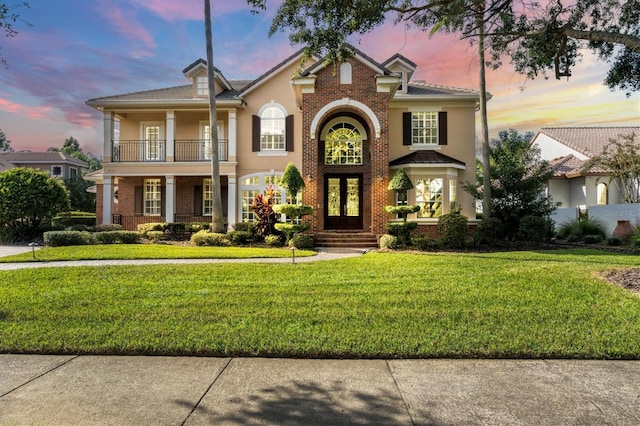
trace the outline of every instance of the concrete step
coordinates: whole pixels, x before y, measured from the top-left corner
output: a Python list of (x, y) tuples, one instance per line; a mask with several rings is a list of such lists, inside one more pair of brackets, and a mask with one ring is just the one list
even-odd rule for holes
[(315, 235), (315, 247), (332, 248), (370, 248), (377, 247), (377, 239), (374, 234), (362, 232), (342, 231), (335, 232), (322, 232)]

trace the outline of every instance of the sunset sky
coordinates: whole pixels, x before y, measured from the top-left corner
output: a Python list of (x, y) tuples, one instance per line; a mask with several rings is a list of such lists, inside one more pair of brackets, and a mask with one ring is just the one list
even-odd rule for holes
[[(101, 156), (102, 118), (98, 112), (84, 104), (87, 99), (98, 97), (186, 84), (182, 69), (197, 59), (205, 57), (203, 0), (29, 0), (30, 8), (17, 9), (22, 19), (14, 25), (20, 33), (14, 38), (0, 38), (0, 52), (10, 65), (8, 69), (0, 68), (0, 128), (16, 150), (44, 151), (51, 146), (61, 147), (67, 137), (74, 136), (85, 151)], [(539, 79), (531, 81), (515, 73), (508, 62), (497, 71), (487, 71), (488, 89), (493, 97), (488, 105), (490, 133), (494, 138), (498, 131), (513, 128), (522, 131), (536, 131), (543, 127), (576, 126), (617, 126), (640, 125), (640, 92), (628, 97), (621, 91), (612, 92), (602, 84), (609, 66), (585, 52), (584, 59), (569, 80)], [(215, 64), (229, 80), (256, 78), (301, 47), (289, 45), (286, 33), (267, 38), (273, 10), (254, 16), (244, 0), (212, 0)], [(475, 48), (453, 35), (439, 35), (429, 38), (428, 34), (399, 25), (389, 24), (351, 43), (380, 63), (399, 51), (419, 66), (412, 78), (436, 84), (477, 90), (478, 82)]]

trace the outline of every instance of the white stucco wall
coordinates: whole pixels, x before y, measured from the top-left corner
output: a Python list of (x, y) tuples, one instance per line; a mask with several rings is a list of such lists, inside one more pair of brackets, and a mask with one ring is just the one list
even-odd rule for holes
[(531, 144), (540, 148), (541, 158), (545, 160), (550, 161), (554, 159), (572, 154), (577, 158), (581, 160), (587, 160), (588, 157), (573, 149), (553, 139), (546, 135), (539, 133)]

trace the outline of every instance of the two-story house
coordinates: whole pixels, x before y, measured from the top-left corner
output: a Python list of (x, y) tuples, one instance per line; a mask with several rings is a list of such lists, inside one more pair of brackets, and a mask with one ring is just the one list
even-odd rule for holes
[[(416, 187), (409, 192), (409, 204), (419, 204), (422, 208), (412, 219), (434, 229), (438, 217), (449, 212), (453, 203), (471, 218), (475, 215), (474, 200), (462, 191), (460, 182), (475, 180), (475, 115), (478, 99), (478, 92), (410, 81), (417, 64), (398, 54), (380, 63), (354, 48), (354, 55), (342, 63), (328, 64), (322, 60), (312, 60), (301, 69), (301, 50), (254, 80), (248, 81), (228, 80), (219, 69), (214, 73), (218, 124), (220, 170), (225, 218), (230, 227), (239, 222), (254, 220), (251, 205), (255, 196), (273, 183), (281, 200), (285, 200), (287, 192), (276, 184), (290, 160), (300, 169), (306, 183), (302, 196), (303, 203), (314, 207), (311, 232), (316, 236), (333, 231), (350, 231), (375, 236), (385, 233), (385, 223), (394, 218), (383, 210), (383, 206), (396, 203), (395, 194), (387, 190), (388, 182), (398, 168), (404, 168)], [(211, 189), (209, 151), (208, 91), (205, 60), (197, 60), (182, 71), (190, 83), (182, 86), (92, 99), (86, 103), (104, 113), (104, 151), (102, 175), (97, 175), (98, 223), (116, 222), (131, 230), (142, 222), (161, 221), (173, 222), (210, 221)]]
[(63, 179), (70, 179), (76, 176), (81, 176), (88, 171), (88, 165), (86, 162), (61, 152), (34, 152), (25, 151), (21, 152), (14, 152), (0, 153), (0, 172), (15, 167), (25, 167), (47, 172), (53, 177), (57, 177)]

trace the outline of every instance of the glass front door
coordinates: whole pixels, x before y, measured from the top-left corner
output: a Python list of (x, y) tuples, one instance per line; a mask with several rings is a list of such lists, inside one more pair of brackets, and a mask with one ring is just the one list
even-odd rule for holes
[(362, 175), (325, 175), (325, 229), (362, 229)]

